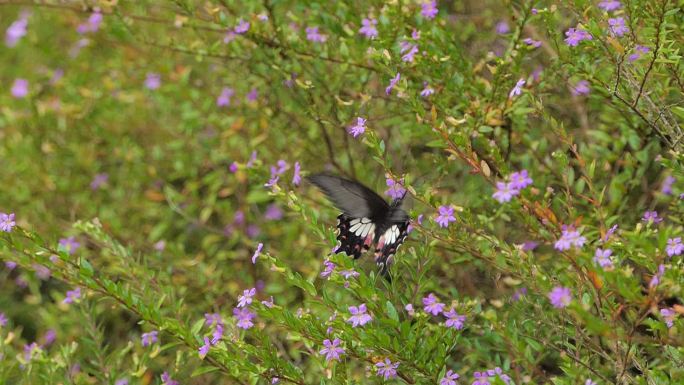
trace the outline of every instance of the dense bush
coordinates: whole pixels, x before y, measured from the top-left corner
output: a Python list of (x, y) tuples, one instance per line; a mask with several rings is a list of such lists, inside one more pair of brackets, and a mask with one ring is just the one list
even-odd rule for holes
[[(0, 256), (0, 384), (184, 384), (353, 383), (464, 384), (684, 384), (684, 244), (684, 131), (681, 0), (595, 1), (284, 1), (44, 1), (0, 1), (0, 26), (4, 31), (0, 101)], [(303, 177), (322, 171), (356, 179), (388, 197), (407, 191), (412, 230), (390, 271), (391, 281), (379, 276), (371, 253), (356, 261), (333, 252), (337, 211)]]

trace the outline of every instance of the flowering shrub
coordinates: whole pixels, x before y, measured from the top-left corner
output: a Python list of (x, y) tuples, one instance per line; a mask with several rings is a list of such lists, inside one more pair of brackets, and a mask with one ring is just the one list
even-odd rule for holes
[[(0, 116), (0, 259), (0, 384), (282, 384), (347, 383), (470, 384), (672, 384), (684, 382), (684, 170), (684, 76), (679, 52), (683, 36), (680, 3), (666, 0), (501, 2), (497, 1), (206, 1), (0, 2), (3, 67)], [(387, 198), (405, 197), (412, 219), (409, 238), (395, 256), (388, 280), (379, 275), (370, 252), (357, 261), (335, 252), (335, 210), (302, 177), (323, 171), (359, 180)]]

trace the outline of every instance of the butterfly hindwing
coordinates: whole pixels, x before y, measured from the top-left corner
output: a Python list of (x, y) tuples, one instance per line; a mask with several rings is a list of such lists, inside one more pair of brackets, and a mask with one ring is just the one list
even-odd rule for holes
[(401, 222), (392, 222), (382, 234), (381, 234), (375, 247), (375, 260), (382, 274), (385, 275), (389, 267), (393, 261), (393, 256), (406, 238), (408, 234), (409, 219)]
[(369, 249), (375, 235), (375, 225), (368, 217), (355, 218), (345, 214), (338, 215), (338, 236), (337, 234), (338, 245), (335, 252), (343, 252), (349, 256), (351, 256), (355, 259), (359, 258), (361, 254)]

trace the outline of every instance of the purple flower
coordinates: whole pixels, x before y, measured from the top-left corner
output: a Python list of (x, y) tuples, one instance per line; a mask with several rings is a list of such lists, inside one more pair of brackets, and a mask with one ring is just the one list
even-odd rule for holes
[(68, 254), (72, 254), (80, 247), (80, 243), (76, 241), (74, 236), (71, 236), (67, 238), (63, 238), (59, 240), (59, 247), (65, 250)]
[(257, 314), (250, 312), (249, 308), (233, 308), (233, 314), (236, 318), (238, 322), (237, 321), (237, 326), (243, 329), (247, 329), (251, 328), (254, 324), (253, 324), (252, 320)]
[(519, 172), (512, 173), (509, 177), (510, 182), (510, 187), (516, 189), (521, 190), (532, 184), (533, 180), (528, 176), (528, 171), (524, 169)]
[(30, 343), (32, 344), (28, 344), (24, 345), (24, 358), (26, 361), (30, 361), (33, 357), (34, 353), (36, 353), (40, 351), (40, 346), (35, 342)]
[(564, 40), (566, 44), (573, 47), (578, 45), (581, 41), (586, 40), (592, 40), (593, 38), (591, 34), (585, 30), (580, 28), (581, 29), (573, 28), (569, 28), (565, 33), (566, 39)]
[(29, 92), (28, 88), (29, 84), (28, 80), (21, 78), (17, 78), (14, 82), (11, 89), (11, 95), (15, 98), (19, 99), (28, 96)]
[(586, 380), (584, 385), (596, 385), (598, 384), (591, 379), (588, 379)]
[(613, 268), (613, 262), (610, 257), (612, 253), (612, 249), (605, 249), (597, 248), (595, 252), (595, 257), (594, 255), (593, 261), (603, 268)]
[(340, 338), (335, 338), (332, 342), (328, 339), (323, 341), (324, 348), (319, 351), (319, 354), (325, 355), (326, 361), (336, 360), (340, 361), (340, 355), (345, 353), (345, 350), (339, 346), (341, 342)]
[(487, 370), (487, 375), (490, 377), (494, 377), (498, 375), (501, 380), (507, 384), (509, 384), (511, 380), (511, 378), (506, 374), (503, 371), (500, 367), (494, 367), (496, 368)]
[(357, 137), (365, 132), (366, 128), (365, 125), (367, 120), (363, 118), (359, 117), (357, 117), (357, 121), (356, 125), (348, 127), (348, 131), (353, 137)]
[(238, 297), (238, 302), (237, 307), (240, 308), (244, 307), (252, 303), (253, 299), (252, 297), (256, 294), (256, 288), (250, 288), (252, 289), (244, 290), (242, 295)]
[(413, 44), (408, 47), (408, 51), (402, 56), (402, 61), (407, 62), (413, 62), (415, 54), (418, 52), (418, 46), (417, 44)]
[(652, 278), (649, 283), (649, 288), (652, 289), (658, 286), (662, 277), (664, 276), (665, 270), (666, 268), (664, 264), (660, 264), (658, 267), (658, 271), (657, 272)]
[(5, 327), (8, 321), (8, 320), (6, 316), (3, 312), (0, 312), (0, 327)]
[(610, 237), (615, 233), (619, 225), (615, 224), (608, 230), (602, 240), (603, 242), (607, 242)]
[(249, 102), (253, 102), (257, 101), (258, 97), (258, 91), (256, 88), (252, 88), (248, 93), (246, 97)]
[(298, 186), (301, 182), (301, 177), (300, 173), (301, 171), (301, 167), (299, 162), (295, 162), (294, 167), (294, 171), (292, 181), (293, 186)]
[(672, 175), (666, 177), (662, 184), (661, 188), (661, 192), (666, 195), (670, 195), (673, 193), (672, 188), (672, 187), (676, 180)]
[(444, 303), (438, 302), (440, 300), (433, 294), (435, 293), (430, 293), (428, 296), (423, 298), (422, 300), (424, 307), (424, 311), (433, 315), (438, 315), (443, 312), (445, 305)]
[(365, 303), (358, 306), (351, 306), (348, 308), (352, 316), (347, 319), (347, 322), (352, 324), (353, 327), (362, 326), (371, 321), (372, 317), (366, 313), (367, 309)]
[(515, 196), (521, 192), (517, 189), (513, 188), (512, 183), (496, 182), (497, 189), (492, 196), (496, 200), (501, 203), (508, 202)]
[(522, 87), (525, 85), (526, 81), (522, 78), (518, 80), (516, 84), (512, 89), (509, 94), (509, 98), (512, 98), (521, 94), (522, 92)]
[(318, 42), (322, 43), (326, 41), (327, 39), (327, 35), (320, 34), (319, 31), (319, 27), (309, 27), (307, 28), (306, 29), (306, 35), (307, 40), (314, 42)]
[(205, 336), (204, 339), (204, 343), (203, 345), (199, 347), (198, 352), (199, 350), (199, 355), (201, 359), (204, 359), (208, 353), (211, 346), (211, 344), (209, 338)]
[(6, 268), (11, 271), (15, 269), (17, 265), (17, 263), (13, 261), (6, 261), (5, 264)]
[(642, 219), (644, 222), (656, 224), (662, 222), (663, 218), (659, 217), (657, 211), (646, 211), (643, 216)]
[(169, 376), (168, 372), (164, 371), (161, 376), (161, 378), (163, 385), (179, 385), (179, 382), (171, 379), (170, 374)]
[(431, 95), (434, 94), (435, 90), (430, 87), (429, 86), (427, 82), (424, 82), (424, 88), (420, 93), (421, 97), (426, 98)]
[(154, 90), (158, 89), (161, 85), (161, 78), (160, 74), (149, 72), (151, 73), (147, 73), (146, 78), (144, 82), (144, 86), (148, 89), (150, 90)]
[(676, 238), (674, 238), (668, 239), (666, 249), (667, 255), (670, 257), (682, 254), (683, 251), (684, 253), (684, 244), (682, 244), (681, 236)]
[(589, 88), (590, 83), (586, 80), (580, 80), (572, 86), (571, 87), (570, 86), (572, 95), (577, 96), (584, 95), (588, 95), (590, 92), (590, 86)]
[(511, 31), (510, 30), (509, 24), (504, 20), (500, 20), (495, 26), (495, 31), (499, 34), (506, 34)]
[(93, 33), (99, 30), (101, 24), (103, 19), (103, 15), (99, 11), (95, 11), (90, 15), (88, 19), (85, 23), (81, 24), (77, 27), (77, 32), (80, 34)]
[(96, 190), (98, 189), (107, 182), (109, 177), (107, 173), (99, 173), (94, 176), (94, 177), (90, 184), (91, 191), (92, 190)]
[(358, 277), (360, 274), (356, 271), (353, 269), (349, 269), (351, 270), (344, 270), (339, 272), (339, 274), (343, 276), (346, 280), (347, 279), (355, 277)]
[(250, 27), (250, 23), (241, 19), (240, 19), (234, 29), (235, 34), (243, 34), (248, 31)]
[(648, 53), (651, 49), (645, 46), (637, 45), (635, 48), (635, 52), (631, 54), (628, 58), (629, 62), (633, 62), (637, 60), (644, 54)]
[(163, 240), (161, 240), (157, 242), (153, 246), (155, 250), (160, 252), (164, 250), (166, 246), (166, 242)]
[(257, 259), (259, 256), (261, 252), (263, 247), (263, 243), (259, 243), (253, 255), (251, 260), (253, 264), (255, 264)]
[(392, 90), (398, 82), (399, 81), (401, 76), (400, 73), (397, 73), (394, 78), (390, 79), (390, 83), (389, 84), (386, 88), (385, 91), (387, 95), (390, 95)]
[(625, 21), (623, 17), (619, 17), (615, 18), (610, 18), (608, 21), (610, 28), (611, 33), (616, 36), (620, 37), (629, 32), (629, 28), (625, 26)]
[(457, 380), (460, 376), (456, 373), (451, 370), (448, 370), (444, 377), (440, 380), (439, 385), (457, 385)]
[(81, 291), (80, 287), (77, 287), (77, 288), (73, 290), (67, 291), (66, 296), (61, 303), (66, 304), (70, 304), (75, 302), (79, 299), (81, 298)]
[(524, 288), (517, 289), (514, 293), (511, 298), (514, 302), (518, 301), (524, 296), (527, 294), (527, 289), (526, 287), (522, 287)]
[(463, 328), (466, 317), (465, 315), (460, 315), (453, 308), (446, 312), (442, 313), (447, 319), (445, 323), (445, 326), (459, 330)]
[(217, 324), (212, 334), (211, 344), (214, 345), (218, 343), (223, 336), (224, 330), (224, 325), (222, 321), (221, 322)]
[(535, 40), (531, 38), (525, 38), (523, 41), (525, 44), (534, 48), (539, 48), (542, 44), (542, 42), (540, 41)]
[(329, 277), (332, 273), (336, 265), (332, 262), (328, 260), (325, 260), (324, 263), (325, 269), (320, 273), (320, 277), (325, 278)]
[(228, 30), (225, 35), (223, 41), (224, 44), (227, 44), (231, 42), (236, 39), (237, 34), (232, 30)]
[(439, 226), (444, 228), (448, 227), (449, 223), (456, 221), (456, 220), (453, 214), (455, 209), (451, 206), (447, 206), (443, 205), (438, 208), (439, 215), (434, 219), (439, 225)]
[(230, 164), (229, 169), (229, 171), (232, 173), (234, 173), (238, 171), (239, 167), (238, 163), (234, 161)]
[(129, 380), (126, 378), (121, 378), (123, 379), (118, 379), (115, 383), (115, 385), (129, 385)]
[(374, 18), (364, 18), (362, 21), (362, 26), (359, 30), (359, 33), (370, 39), (372, 39), (378, 36), (378, 32), (376, 26), (378, 21)]
[(216, 106), (221, 107), (230, 106), (232, 96), (235, 94), (235, 90), (229, 87), (224, 87), (216, 101)]
[(0, 231), (7, 232), (11, 232), (12, 230), (16, 225), (15, 218), (15, 214), (13, 213), (8, 214), (4, 213), (0, 213)]
[(569, 305), (572, 301), (571, 292), (569, 288), (559, 286), (553, 288), (551, 292), (548, 295), (549, 300), (555, 308), (563, 308)]
[(574, 246), (578, 248), (582, 247), (586, 241), (586, 237), (581, 236), (580, 232), (572, 227), (566, 226), (564, 224), (562, 231), (561, 238), (554, 243), (554, 248), (560, 251), (568, 250), (570, 247)]
[(32, 266), (35, 272), (37, 277), (42, 280), (46, 280), (50, 278), (51, 274), (51, 273), (50, 269), (45, 266), (38, 264), (34, 263)]
[(141, 337), (142, 346), (144, 347), (152, 345), (154, 343), (158, 342), (158, 331), (152, 331), (147, 333), (143, 333)]
[(220, 324), (224, 323), (219, 313), (205, 313), (205, 323), (207, 326), (211, 326)]
[(375, 367), (377, 368), (377, 376), (381, 376), (385, 379), (395, 378), (397, 375), (397, 369), (400, 363), (392, 363), (388, 357), (382, 362), (376, 363)]
[(614, 0), (607, 0), (599, 2), (598, 7), (601, 8), (606, 11), (610, 11), (615, 10), (621, 8), (622, 5), (621, 5), (620, 1)]
[(676, 314), (672, 309), (666, 308), (662, 308), (664, 309), (660, 309), (660, 313), (663, 318), (665, 321), (667, 327), (670, 328), (673, 326), (674, 320), (676, 316)]
[(406, 189), (402, 186), (401, 182), (398, 182), (387, 176), (386, 180), (386, 184), (388, 188), (385, 192), (385, 194), (394, 199), (399, 199), (403, 197), (406, 193)]
[(434, 19), (438, 13), (437, 2), (436, 0), (424, 0), (421, 5), (421, 15), (427, 19)]
[(410, 304), (405, 305), (404, 309), (406, 310), (409, 316), (413, 316), (415, 313), (415, 311), (413, 305), (409, 303)]
[(27, 33), (28, 18), (29, 14), (27, 13), (22, 13), (19, 18), (15, 21), (7, 28), (5, 38), (5, 42), (8, 47), (14, 47)]
[(277, 204), (274, 203), (267, 206), (266, 210), (264, 214), (264, 219), (269, 220), (278, 220), (282, 218), (283, 216), (283, 211), (279, 208)]

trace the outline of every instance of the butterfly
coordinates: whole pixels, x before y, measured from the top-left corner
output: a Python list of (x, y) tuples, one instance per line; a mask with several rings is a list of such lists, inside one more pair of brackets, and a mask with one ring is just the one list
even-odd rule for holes
[(335, 252), (343, 252), (347, 255), (357, 259), (373, 245), (375, 252), (375, 261), (380, 269), (381, 274), (387, 277), (388, 269), (398, 248), (407, 237), (410, 220), (408, 214), (401, 207), (405, 194), (389, 203), (369, 188), (356, 181), (346, 179), (328, 174), (314, 174), (306, 178), (326, 194), (328, 198), (342, 213), (337, 217), (338, 243)]

